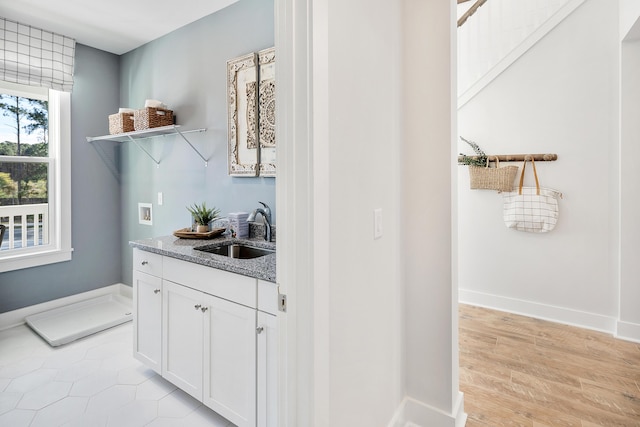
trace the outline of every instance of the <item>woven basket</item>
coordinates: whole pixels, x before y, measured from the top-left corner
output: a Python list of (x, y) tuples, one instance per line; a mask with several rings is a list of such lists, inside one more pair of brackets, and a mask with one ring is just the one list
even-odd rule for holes
[(495, 190), (501, 192), (509, 192), (513, 190), (513, 184), (519, 168), (516, 166), (499, 167), (499, 163), (496, 158), (496, 168), (489, 168), (489, 161), (487, 161), (487, 166), (485, 167), (469, 165), (470, 183), (470, 189), (482, 189)]
[(150, 107), (134, 111), (134, 127), (136, 131), (152, 128), (173, 125), (174, 123), (174, 118), (172, 110)]
[(113, 134), (117, 134), (134, 131), (133, 113), (116, 113), (108, 116), (109, 120), (109, 133), (113, 135)]

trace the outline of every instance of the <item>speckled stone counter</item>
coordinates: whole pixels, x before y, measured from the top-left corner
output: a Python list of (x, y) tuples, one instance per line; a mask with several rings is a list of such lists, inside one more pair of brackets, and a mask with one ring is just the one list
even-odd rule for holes
[(276, 257), (275, 253), (252, 259), (236, 259), (196, 250), (195, 247), (219, 244), (231, 241), (235, 243), (246, 243), (252, 246), (273, 250), (277, 249), (275, 243), (267, 242), (259, 238), (244, 239), (228, 238), (223, 237), (205, 240), (193, 239), (183, 239), (172, 236), (164, 236), (133, 241), (129, 242), (130, 246), (146, 251), (155, 253), (239, 274), (276, 283)]

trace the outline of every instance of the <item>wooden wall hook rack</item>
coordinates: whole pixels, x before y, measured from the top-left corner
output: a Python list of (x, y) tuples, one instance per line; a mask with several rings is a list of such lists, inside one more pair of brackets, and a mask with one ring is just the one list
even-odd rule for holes
[[(487, 156), (490, 161), (495, 161), (496, 157), (500, 162), (520, 162), (533, 159), (535, 161), (556, 161), (559, 155), (555, 154), (510, 154), (508, 155), (491, 155)], [(466, 156), (468, 157), (476, 159), (479, 157), (477, 156)], [(463, 156), (459, 156), (457, 160), (462, 161)]]

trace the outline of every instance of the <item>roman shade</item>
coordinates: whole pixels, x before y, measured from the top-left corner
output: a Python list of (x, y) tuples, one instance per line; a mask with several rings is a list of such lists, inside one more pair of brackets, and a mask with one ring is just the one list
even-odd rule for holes
[(71, 92), (73, 85), (75, 39), (16, 22), (0, 17), (0, 79), (8, 82), (34, 86), (45, 87), (57, 90)]

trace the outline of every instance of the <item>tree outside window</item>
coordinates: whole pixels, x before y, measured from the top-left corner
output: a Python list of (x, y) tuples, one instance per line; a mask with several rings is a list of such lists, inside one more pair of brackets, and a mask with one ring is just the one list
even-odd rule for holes
[[(0, 120), (0, 156), (37, 157), (44, 158), (48, 157), (48, 102), (44, 100), (34, 99), (4, 94), (0, 94), (0, 112), (3, 116)], [(4, 162), (0, 161), (0, 206), (30, 204), (47, 202), (48, 186), (48, 163), (40, 163)]]

